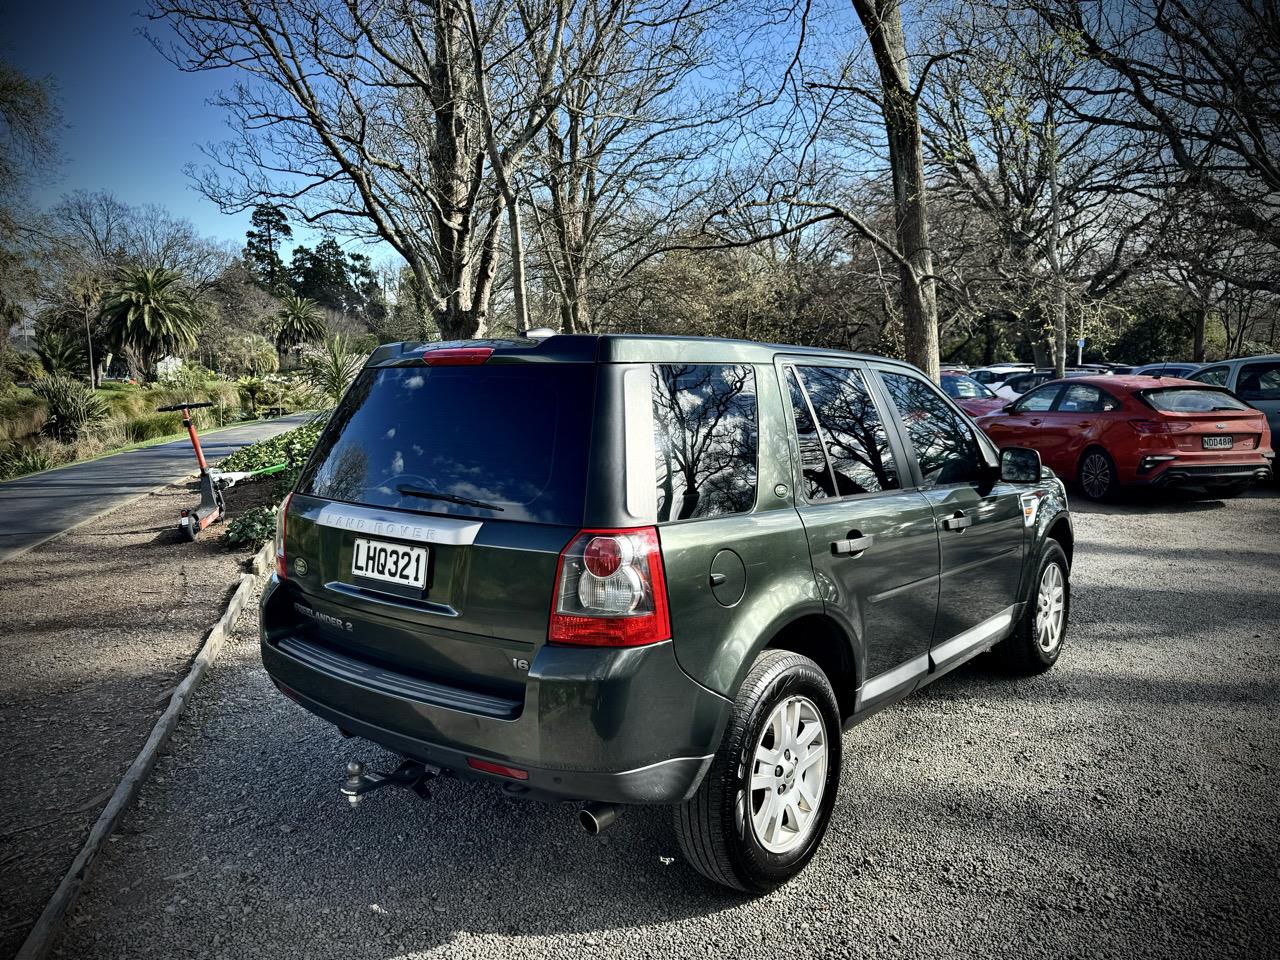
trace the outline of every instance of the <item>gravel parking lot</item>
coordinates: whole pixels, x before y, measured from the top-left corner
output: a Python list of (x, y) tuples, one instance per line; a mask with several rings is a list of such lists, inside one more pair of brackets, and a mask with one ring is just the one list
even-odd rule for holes
[(803, 876), (770, 896), (753, 901), (710, 889), (678, 856), (665, 809), (632, 809), (612, 832), (594, 839), (578, 830), (572, 808), (515, 802), (479, 785), (441, 781), (430, 804), (402, 792), (380, 793), (352, 812), (336, 791), (346, 759), (384, 760), (367, 743), (348, 741), (277, 694), (259, 667), (252, 617), (220, 661), (140, 800), (99, 864), (58, 948), (66, 957), (556, 957), (871, 956), (1270, 957), (1280, 956), (1280, 836), (1276, 798), (1280, 771), (1280, 493), (1273, 487), (1227, 503), (1135, 505), (1078, 509), (1072, 631), (1060, 665), (1045, 677), (1013, 681), (976, 662), (847, 733), (841, 795), (824, 849)]

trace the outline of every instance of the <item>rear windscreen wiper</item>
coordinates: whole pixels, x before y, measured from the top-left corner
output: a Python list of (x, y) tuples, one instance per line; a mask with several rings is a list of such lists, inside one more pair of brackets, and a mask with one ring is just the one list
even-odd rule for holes
[(397, 487), (397, 491), (402, 495), (442, 501), (500, 512), (505, 511), (504, 507), (478, 500), (444, 492), (424, 490), (402, 485)]

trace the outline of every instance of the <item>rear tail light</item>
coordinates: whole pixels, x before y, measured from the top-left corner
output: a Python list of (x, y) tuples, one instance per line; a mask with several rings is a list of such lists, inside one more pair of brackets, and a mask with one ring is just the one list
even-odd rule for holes
[(1192, 424), (1182, 421), (1153, 420), (1141, 419), (1134, 419), (1129, 421), (1130, 426), (1140, 435), (1161, 435), (1185, 432)]
[(287, 563), (285, 545), (285, 541), (287, 522), (287, 512), (293, 495), (292, 492), (286, 496), (277, 513), (275, 539), (275, 550), (276, 574), (279, 579), (287, 579)]
[(421, 360), (424, 364), (434, 366), (477, 365), (485, 363), (493, 352), (493, 347), (450, 347), (425, 351)]
[(670, 625), (664, 573), (657, 531), (654, 527), (615, 530), (582, 530), (560, 554), (548, 638), (553, 643), (602, 646), (637, 646), (670, 639)]

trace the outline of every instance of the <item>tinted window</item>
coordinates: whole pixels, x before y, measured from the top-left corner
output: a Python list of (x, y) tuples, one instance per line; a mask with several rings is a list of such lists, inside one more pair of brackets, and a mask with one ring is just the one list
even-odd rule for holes
[(1050, 409), (1062, 386), (1055, 384), (1028, 393), (1016, 402), (1015, 410), (1019, 412), (1044, 412)]
[[(581, 524), (595, 371), (590, 364), (513, 364), (453, 367), (410, 366), (364, 370), (331, 417), (298, 488), (301, 493), (331, 499), (407, 510), (564, 524)], [(477, 500), (502, 509), (489, 509), (408, 494), (409, 489)]]
[(756, 466), (758, 439), (756, 390), (753, 368), (748, 365), (657, 364), (653, 366), (652, 380), (657, 490), (657, 520), (662, 521), (716, 516), (749, 511), (753, 507), (756, 493)]
[(1204, 413), (1216, 410), (1246, 410), (1251, 408), (1225, 390), (1207, 389), (1191, 387), (1170, 387), (1143, 391), (1141, 395), (1154, 409), (1164, 412)]
[(1210, 384), (1221, 386), (1226, 386), (1229, 374), (1229, 368), (1224, 366), (1220, 366), (1197, 372), (1187, 378)]
[(917, 458), (925, 487), (929, 487), (976, 480), (979, 476), (980, 456), (976, 440), (964, 417), (955, 411), (926, 381), (904, 374), (881, 372), (885, 384), (898, 410)]
[(1241, 369), (1237, 381), (1236, 394), (1243, 400), (1280, 401), (1280, 361), (1262, 362), (1245, 364)]
[(798, 439), (805, 498), (810, 501), (835, 497), (835, 487), (826, 458), (821, 438), (810, 414), (805, 397), (798, 383), (794, 369), (787, 367), (786, 378)]
[(1113, 399), (1095, 387), (1077, 384), (1068, 386), (1065, 390), (1057, 408), (1057, 412), (1068, 413), (1086, 413), (1101, 412), (1116, 409), (1118, 405)]
[(899, 488), (900, 484), (885, 428), (860, 372), (852, 368), (834, 367), (800, 367), (800, 376), (814, 408), (834, 477), (836, 493), (840, 497)]

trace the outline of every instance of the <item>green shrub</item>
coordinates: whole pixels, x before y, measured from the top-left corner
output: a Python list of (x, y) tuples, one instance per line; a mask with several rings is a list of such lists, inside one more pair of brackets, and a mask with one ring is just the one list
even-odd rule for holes
[(248, 545), (259, 546), (274, 537), (277, 510), (275, 506), (256, 506), (228, 522), (223, 538), (226, 543), (231, 546)]
[(45, 445), (12, 444), (0, 451), (0, 480), (6, 480), (54, 467), (60, 462)]
[(226, 458), (220, 468), (227, 471), (255, 470), (281, 463), (291, 463), (298, 467), (305, 461), (314, 447), (328, 417), (318, 417), (298, 428), (243, 448)]
[(73, 442), (89, 427), (104, 420), (107, 415), (107, 404), (84, 384), (76, 380), (59, 375), (44, 377), (33, 386), (32, 392), (46, 403), (48, 416), (41, 429), (45, 435), (66, 443)]
[(181, 414), (176, 411), (166, 413), (151, 413), (129, 418), (123, 424), (128, 443), (137, 443), (177, 433), (182, 430)]

